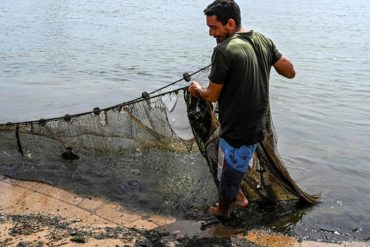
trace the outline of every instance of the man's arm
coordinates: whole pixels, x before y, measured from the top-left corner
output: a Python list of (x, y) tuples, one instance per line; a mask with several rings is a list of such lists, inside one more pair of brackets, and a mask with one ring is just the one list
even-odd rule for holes
[(278, 61), (273, 64), (274, 67), (278, 74), (279, 74), (287, 78), (291, 79), (295, 77), (295, 72), (293, 64), (289, 61), (289, 59), (284, 56), (282, 56)]
[(200, 97), (210, 102), (216, 102), (218, 99), (221, 93), (223, 86), (223, 84), (221, 84), (215, 83), (210, 81), (208, 87), (204, 88), (201, 87), (198, 82), (193, 81), (191, 85), (189, 86), (188, 90), (191, 95), (196, 97)]

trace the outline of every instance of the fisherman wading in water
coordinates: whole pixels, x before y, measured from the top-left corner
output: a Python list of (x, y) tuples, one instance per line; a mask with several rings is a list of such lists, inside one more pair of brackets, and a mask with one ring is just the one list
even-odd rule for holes
[(219, 195), (219, 202), (217, 206), (209, 208), (209, 213), (218, 216), (228, 216), (229, 210), (232, 203), (244, 207), (248, 206), (248, 201), (240, 189), (240, 185), (245, 173), (248, 171), (250, 162), (256, 149), (257, 144), (264, 139), (264, 129), (266, 118), (266, 113), (269, 107), (269, 78), (272, 65), (277, 72), (284, 77), (291, 78), (295, 77), (295, 71), (291, 62), (277, 50), (272, 40), (258, 32), (244, 29), (241, 24), (240, 8), (237, 3), (232, 0), (216, 0), (207, 7), (204, 12), (209, 30), (209, 35), (217, 39), (217, 45), (214, 49), (212, 57), (212, 66), (209, 78), (209, 85), (203, 89), (198, 83), (193, 81), (188, 90), (192, 96), (199, 97), (211, 102), (219, 102), (219, 119), (221, 126), (221, 135), (219, 147), (219, 170), (218, 174), (219, 185), (218, 189)]

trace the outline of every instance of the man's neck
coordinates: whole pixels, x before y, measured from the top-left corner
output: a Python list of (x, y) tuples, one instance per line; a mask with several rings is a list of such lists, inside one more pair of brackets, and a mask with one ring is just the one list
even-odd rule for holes
[(244, 28), (244, 27), (240, 25), (237, 29), (236, 27), (236, 32), (234, 33), (238, 33), (246, 32), (250, 31)]

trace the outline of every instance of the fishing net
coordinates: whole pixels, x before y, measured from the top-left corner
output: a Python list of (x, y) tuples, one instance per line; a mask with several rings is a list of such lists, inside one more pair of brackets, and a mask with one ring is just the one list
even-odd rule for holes
[[(208, 83), (209, 66), (190, 74), (185, 73), (183, 78), (151, 93), (144, 92), (139, 98), (104, 109), (95, 108), (90, 112), (47, 119), (40, 119), (34, 121), (0, 124), (0, 164), (2, 173), (15, 174), (21, 169), (27, 172), (27, 179), (38, 179), (38, 170), (33, 168), (39, 168), (44, 170), (44, 179), (49, 174), (49, 181), (56, 181), (55, 166), (66, 166), (70, 169), (71, 164), (84, 164), (85, 170), (79, 173), (89, 172), (89, 165), (95, 163), (107, 164), (106, 159), (115, 168), (108, 174), (101, 168), (94, 166), (97, 171), (95, 178), (90, 180), (98, 181), (96, 177), (108, 175), (108, 180), (113, 183), (114, 178), (119, 179), (114, 172), (123, 169), (121, 172), (128, 173), (121, 166), (116, 165), (122, 163), (123, 158), (139, 152), (144, 154), (150, 150), (164, 150), (168, 152), (183, 153), (200, 151), (206, 159), (212, 175), (214, 178), (217, 165), (217, 151), (219, 135), (218, 129), (219, 125), (211, 104), (189, 96), (186, 89), (191, 76), (196, 81)], [(267, 129), (268, 134), (264, 142), (259, 145), (251, 172), (247, 174), (242, 185), (243, 190), (252, 201), (282, 201), (302, 198), (309, 203), (315, 203), (316, 198), (301, 191), (290, 177), (277, 151), (270, 113), (268, 114)], [(161, 178), (172, 184), (178, 183), (177, 189), (171, 191), (189, 202), (196, 199), (194, 195), (183, 196), (181, 188), (196, 183), (190, 178), (181, 177), (171, 182), (166, 178)], [(136, 189), (138, 180), (131, 180), (123, 186), (122, 192)], [(170, 190), (168, 184), (161, 187), (161, 190)], [(77, 174), (73, 174), (63, 179), (67, 180), (72, 178)], [(186, 184), (180, 184), (186, 178)], [(199, 105), (204, 108), (199, 111)], [(198, 190), (191, 193), (200, 193)]]
[[(180, 80), (168, 86), (150, 93), (143, 92), (141, 97), (134, 100), (103, 109), (95, 108), (90, 112), (73, 115), (68, 114), (63, 117), (16, 123), (0, 124), (0, 160), (1, 164), (10, 163), (37, 162), (57, 159), (72, 160), (82, 158), (92, 153), (101, 153), (114, 155), (139, 149), (159, 148), (174, 151), (190, 151), (193, 147), (194, 140), (186, 113), (186, 106), (182, 92), (186, 89), (184, 80)], [(206, 67), (189, 76), (200, 79), (205, 76), (208, 67)]]
[[(244, 177), (241, 186), (243, 192), (250, 201), (276, 203), (282, 201), (298, 201), (303, 204), (313, 205), (318, 202), (319, 195), (311, 195), (301, 190), (288, 173), (283, 161), (278, 152), (276, 134), (273, 124), (270, 109), (266, 114), (265, 137), (263, 141), (257, 145), (256, 153), (253, 158), (249, 170)], [(219, 183), (217, 178), (218, 160), (218, 150), (220, 134), (220, 125), (216, 115), (214, 105), (199, 98), (195, 98), (185, 92), (185, 98), (188, 108), (188, 115), (194, 135), (200, 151), (206, 159), (215, 183), (217, 187)]]
[(187, 76), (197, 80), (207, 82), (208, 66), (153, 92), (143, 93), (136, 99), (103, 109), (96, 108), (84, 113), (17, 123), (0, 124), (0, 180), (3, 176), (46, 183), (88, 197), (97, 197), (120, 203), (131, 210), (196, 218), (200, 215), (205, 205), (212, 203), (217, 194), (205, 161), (197, 150), (186, 112), (186, 104), (184, 100), (184, 91), (189, 84)]

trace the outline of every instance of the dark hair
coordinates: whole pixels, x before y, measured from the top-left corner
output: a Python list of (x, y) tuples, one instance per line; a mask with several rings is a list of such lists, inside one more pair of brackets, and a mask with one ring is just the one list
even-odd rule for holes
[(240, 26), (241, 22), (241, 18), (240, 9), (237, 3), (232, 0), (215, 0), (214, 2), (207, 6), (207, 8), (203, 11), (205, 15), (210, 16), (214, 15), (216, 16), (218, 21), (222, 23), (225, 26), (229, 19), (233, 19), (235, 21), (236, 25), (236, 26)]

